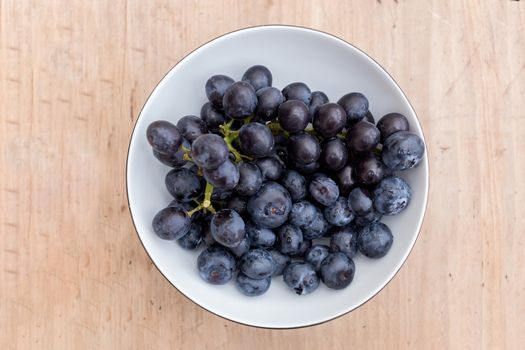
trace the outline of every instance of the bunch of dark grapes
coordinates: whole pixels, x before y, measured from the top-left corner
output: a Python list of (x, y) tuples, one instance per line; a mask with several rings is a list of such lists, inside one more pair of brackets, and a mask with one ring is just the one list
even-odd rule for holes
[(377, 259), (386, 255), (395, 240), (390, 228), (380, 221), (383, 215), (397, 215), (410, 204), (411, 188), (397, 173), (417, 166), (423, 157), (425, 148), (422, 139), (410, 131), (407, 118), (398, 112), (384, 115), (375, 125), (367, 97), (357, 92), (348, 93), (334, 103), (321, 91), (312, 91), (302, 82), (292, 83), (280, 90), (272, 86), (272, 74), (266, 67), (257, 65), (247, 69), (240, 82), (224, 75), (214, 75), (206, 82), (205, 91), (208, 100), (201, 109), (200, 116), (185, 116), (175, 125), (167, 121), (155, 121), (147, 128), (147, 138), (157, 159), (173, 169), (168, 172), (165, 179), (167, 190), (175, 199), (152, 219), (154, 232), (162, 239), (175, 240), (185, 249), (200, 249), (196, 264), (201, 277), (210, 284), (225, 284), (234, 278), (239, 291), (248, 296), (258, 296), (268, 291), (273, 277), (282, 275), (285, 283), (291, 290), (300, 295), (311, 293), (323, 282), (328, 288), (341, 289), (351, 284), (355, 272), (354, 257), (358, 252), (371, 259)]

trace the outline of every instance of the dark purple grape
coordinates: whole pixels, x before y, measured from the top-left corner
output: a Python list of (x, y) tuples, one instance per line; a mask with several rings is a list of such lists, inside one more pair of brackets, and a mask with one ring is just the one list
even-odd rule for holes
[(303, 241), (303, 235), (301, 229), (293, 225), (289, 224), (284, 224), (277, 229), (277, 247), (280, 252), (284, 254), (291, 254), (299, 252), (301, 245)]
[(318, 173), (313, 176), (310, 183), (308, 188), (311, 196), (319, 203), (325, 206), (329, 206), (335, 203), (335, 202), (339, 196), (339, 190), (337, 184), (331, 179), (325, 175)]
[(285, 223), (292, 206), (291, 198), (287, 190), (280, 185), (274, 182), (265, 182), (257, 193), (248, 200), (247, 210), (251, 217), (253, 223), (259, 227), (268, 228), (275, 228), (280, 226)]
[(219, 285), (225, 284), (231, 280), (236, 270), (236, 261), (232, 254), (222, 247), (218, 246), (212, 246), (202, 251), (197, 260), (197, 266), (201, 277), (210, 284)]
[(204, 169), (215, 169), (228, 160), (229, 154), (229, 149), (222, 137), (214, 134), (204, 134), (195, 139), (191, 147), (191, 157), (194, 163)]
[(273, 246), (276, 240), (276, 235), (272, 230), (265, 228), (259, 228), (251, 222), (249, 220), (246, 224), (246, 233), (250, 240), (252, 247), (256, 247), (267, 248)]
[(390, 249), (393, 243), (393, 236), (391, 230), (384, 223), (378, 222), (374, 222), (364, 227), (360, 232), (358, 238), (358, 248), (361, 253), (367, 257), (376, 259), (385, 256)]
[(211, 232), (215, 241), (227, 247), (235, 247), (245, 238), (245, 223), (238, 213), (229, 209), (223, 209), (214, 214), (210, 224)]
[(265, 180), (278, 180), (281, 176), (285, 168), (284, 163), (276, 156), (269, 157), (261, 158), (256, 160), (256, 164), (261, 171), (262, 175)]
[(399, 131), (409, 131), (409, 123), (406, 117), (399, 113), (389, 113), (384, 116), (378, 121), (377, 126), (380, 132), (380, 137), (382, 143), (391, 135)]
[(173, 154), (164, 154), (159, 152), (154, 149), (153, 150), (153, 154), (155, 158), (156, 158), (162, 163), (167, 166), (172, 167), (180, 167), (187, 163), (185, 162), (187, 161), (183, 160), (183, 156), (184, 152), (183, 151), (179, 151)]
[(304, 131), (309, 122), (309, 113), (308, 108), (302, 101), (294, 100), (288, 100), (279, 106), (278, 113), (278, 121), (282, 129), (291, 133), (298, 133)]
[(387, 138), (384, 143), (381, 155), (383, 163), (389, 168), (395, 170), (406, 170), (417, 166), (422, 159), (425, 151), (425, 147), (423, 141), (418, 135), (405, 131), (398, 131)]
[(287, 170), (281, 178), (280, 182), (289, 192), (293, 202), (296, 202), (305, 198), (307, 194), (306, 179), (300, 174), (296, 171), (292, 170)]
[(243, 119), (253, 114), (257, 105), (257, 97), (253, 88), (249, 83), (242, 81), (234, 83), (224, 92), (223, 103), (224, 110), (229, 117), (236, 119)]
[(184, 202), (192, 201), (202, 194), (203, 188), (204, 188), (202, 180), (197, 175), (187, 168), (177, 168), (169, 171), (165, 178), (165, 184), (168, 191), (177, 201)]
[(252, 196), (258, 191), (261, 186), (263, 182), (263, 178), (260, 170), (255, 164), (247, 162), (242, 162), (238, 165), (239, 173), (239, 180), (236, 187), (234, 189), (235, 192), (242, 196)]
[(242, 76), (242, 80), (247, 82), (252, 85), (255, 91), (257, 91), (263, 88), (270, 87), (272, 86), (272, 75), (269, 69), (264, 66), (260, 65), (256, 65), (249, 68)]
[(302, 164), (292, 163), (292, 165), (296, 170), (302, 174), (307, 175), (313, 174), (319, 170), (320, 166), (319, 162), (316, 162), (318, 161), (306, 164)]
[(335, 103), (327, 103), (320, 106), (317, 110), (314, 117), (313, 124), (314, 129), (324, 137), (327, 138), (335, 136), (343, 130), (345, 126), (347, 121), (346, 114), (343, 108), (339, 105)]
[(374, 117), (370, 111), (368, 111), (364, 119), (365, 120), (369, 122), (370, 123), (375, 124), (375, 120)]
[(322, 261), (320, 272), (321, 278), (325, 285), (329, 288), (338, 290), (346, 288), (353, 280), (355, 272), (355, 265), (352, 260), (342, 253), (331, 253)]
[(257, 158), (260, 158), (268, 156), (272, 153), (274, 145), (274, 138), (270, 129), (266, 126), (259, 123), (251, 122), (241, 127), (239, 134), (239, 141), (240, 147), (244, 154), (250, 156)]
[(353, 188), (357, 185), (357, 182), (354, 180), (353, 169), (351, 165), (347, 165), (335, 173), (333, 177), (337, 184), (340, 190), (340, 194), (344, 196), (348, 195)]
[(240, 243), (233, 247), (228, 247), (229, 251), (236, 257), (239, 258), (241, 257), (249, 251), (251, 244), (250, 239), (245, 234), (245, 236), (240, 242)]
[(220, 132), (220, 126), (226, 122), (226, 118), (223, 113), (214, 107), (211, 102), (207, 102), (202, 106), (200, 115), (202, 120), (204, 121), (208, 129), (213, 132)]
[(305, 262), (311, 263), (315, 271), (318, 272), (320, 269), (322, 261), (329, 255), (329, 247), (325, 245), (317, 244), (311, 246), (306, 252), (304, 258)]
[(287, 85), (282, 91), (285, 100), (297, 100), (302, 101), (305, 105), (309, 106), (311, 99), (311, 91), (307, 85), (301, 82), (297, 82)]
[(343, 197), (339, 197), (333, 205), (324, 208), (323, 213), (326, 220), (331, 224), (337, 226), (346, 226), (354, 219), (354, 215), (350, 209), (348, 205), (348, 200)]
[(266, 121), (270, 121), (276, 118), (277, 116), (279, 106), (284, 102), (284, 98), (280, 90), (276, 88), (272, 87), (266, 87), (258, 90), (256, 94), (258, 99), (258, 103), (255, 111), (255, 115), (261, 120)]
[(319, 214), (319, 210), (311, 203), (307, 201), (299, 201), (301, 202), (294, 203), (290, 212), (288, 219), (291, 224), (303, 229), (308, 227), (312, 225), (312, 224)]
[(328, 233), (330, 226), (320, 211), (318, 211), (317, 215), (311, 224), (303, 229), (303, 235), (304, 239), (309, 240), (320, 238)]
[(374, 185), (378, 183), (386, 176), (388, 172), (383, 163), (374, 155), (364, 157), (359, 161), (355, 167), (355, 171), (354, 175), (357, 182), (366, 185)]
[(329, 102), (329, 100), (327, 96), (324, 92), (319, 91), (315, 91), (311, 93), (311, 100), (309, 106), (310, 122), (313, 122), (314, 117), (317, 110), (320, 106)]
[(188, 115), (183, 117), (178, 121), (177, 126), (184, 138), (191, 143), (198, 137), (208, 132), (206, 124), (202, 119), (197, 117), (193, 115)]
[(203, 174), (207, 182), (208, 182), (216, 188), (219, 188), (225, 190), (232, 190), (238, 183), (240, 175), (238, 168), (234, 163), (229, 160), (228, 159), (217, 168), (215, 169), (203, 169)]
[(217, 244), (211, 233), (210, 223), (211, 219), (212, 218), (208, 216), (203, 219), (201, 223), (202, 231), (202, 235), (203, 241), (207, 247), (210, 247), (216, 244)]
[(227, 76), (223, 75), (215, 75), (210, 77), (206, 83), (205, 90), (207, 96), (209, 100), (214, 106), (220, 110), (224, 109), (223, 108), (223, 97), (226, 91), (234, 82), (234, 80)]
[(214, 187), (211, 198), (212, 203), (213, 202), (225, 202), (229, 201), (232, 196), (232, 192), (231, 190), (223, 189), (216, 187)]
[(272, 255), (267, 250), (261, 249), (256, 248), (249, 251), (243, 255), (239, 262), (240, 271), (249, 277), (255, 279), (263, 279), (268, 277), (272, 275), (274, 268), (274, 264)]
[(350, 193), (348, 197), (348, 204), (351, 210), (358, 216), (363, 216), (369, 214), (373, 209), (373, 202), (371, 197), (368, 191), (364, 189), (360, 188), (354, 188)]
[(374, 208), (380, 213), (384, 215), (396, 215), (406, 208), (410, 202), (412, 193), (411, 189), (407, 182), (401, 178), (394, 176), (383, 179), (380, 183), (374, 190)]
[(321, 154), (319, 160), (322, 167), (329, 170), (336, 171), (342, 169), (346, 165), (348, 157), (348, 153), (346, 144), (340, 139), (336, 137), (326, 141), (322, 146)]
[(300, 165), (304, 165), (316, 162), (319, 158), (321, 152), (321, 148), (318, 140), (313, 136), (307, 133), (301, 133), (290, 136), (287, 147), (288, 153), (290, 160)]
[(286, 285), (298, 295), (305, 295), (311, 293), (317, 289), (319, 285), (319, 279), (312, 265), (308, 263), (302, 262), (294, 262), (287, 265), (283, 272), (283, 279)]
[(228, 202), (226, 206), (227, 208), (235, 211), (240, 215), (242, 216), (246, 214), (246, 204), (247, 206), (246, 200), (240, 197), (236, 196), (231, 198)]
[(357, 252), (357, 239), (358, 233), (353, 228), (349, 226), (343, 227), (336, 227), (331, 231), (330, 248), (330, 252), (341, 252), (345, 254), (348, 258), (353, 258)]
[(380, 133), (376, 126), (366, 121), (361, 121), (350, 126), (347, 132), (346, 143), (350, 152), (364, 152), (371, 151), (378, 145), (380, 138)]
[(263, 279), (254, 279), (249, 277), (242, 273), (239, 273), (236, 278), (236, 285), (239, 291), (243, 294), (250, 297), (259, 296), (265, 293), (270, 288), (271, 282), (271, 276), (267, 277)]
[(169, 155), (174, 154), (177, 152), (183, 140), (181, 133), (177, 127), (171, 123), (167, 121), (159, 120), (160, 121), (155, 121), (150, 124), (147, 129), (147, 139), (149, 143), (153, 148), (155, 150), (160, 153)]
[(188, 250), (192, 250), (197, 248), (201, 244), (202, 240), (202, 230), (201, 225), (195, 222), (192, 222), (189, 231), (183, 236), (177, 240), (177, 243), (183, 248)]
[(369, 103), (367, 99), (364, 95), (360, 93), (355, 92), (347, 94), (340, 98), (338, 103), (345, 111), (349, 122), (358, 121), (362, 119), (366, 116), (369, 107)]
[(153, 229), (157, 236), (165, 240), (175, 240), (180, 238), (186, 234), (190, 230), (191, 221), (188, 215), (183, 211), (177, 208), (171, 207), (167, 207), (158, 212), (155, 216), (152, 222)]

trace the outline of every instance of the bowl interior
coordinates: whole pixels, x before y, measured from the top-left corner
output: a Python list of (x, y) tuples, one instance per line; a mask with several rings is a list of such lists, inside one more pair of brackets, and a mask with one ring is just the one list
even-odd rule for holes
[(303, 81), (313, 90), (323, 90), (333, 102), (346, 93), (356, 91), (364, 93), (370, 101), (370, 110), (376, 119), (389, 112), (398, 112), (407, 116), (412, 131), (423, 137), (416, 115), (405, 96), (390, 76), (376, 63), (365, 54), (344, 41), (327, 34), (303, 28), (283, 26), (263, 26), (237, 31), (218, 38), (204, 45), (187, 56), (168, 73), (155, 89), (144, 106), (133, 132), (128, 157), (127, 179), (129, 203), (135, 227), (146, 250), (159, 270), (179, 291), (198, 304), (210, 311), (231, 320), (254, 326), (278, 328), (297, 327), (319, 323), (339, 316), (363, 304), (389, 282), (407, 257), (418, 235), (426, 205), (428, 186), (428, 165), (426, 156), (418, 168), (400, 174), (413, 188), (413, 199), (406, 210), (396, 217), (390, 217), (383, 220), (391, 229), (394, 235), (394, 242), (390, 252), (383, 259), (371, 260), (359, 254), (355, 257), (356, 270), (355, 279), (349, 287), (341, 291), (330, 290), (323, 285), (313, 294), (299, 297), (288, 290), (280, 277), (273, 279), (271, 288), (265, 295), (255, 298), (245, 297), (237, 291), (233, 281), (223, 286), (213, 286), (206, 283), (198, 276), (196, 265), (197, 253), (183, 250), (176, 242), (164, 241), (156, 237), (151, 227), (152, 217), (172, 200), (164, 185), (164, 178), (169, 169), (155, 159), (145, 137), (145, 130), (152, 121), (162, 119), (175, 122), (184, 115), (199, 115), (201, 107), (206, 101), (204, 86), (209, 76), (216, 74), (226, 74), (238, 80), (249, 66), (259, 63), (266, 66), (273, 72), (274, 86), (282, 88), (290, 82)]

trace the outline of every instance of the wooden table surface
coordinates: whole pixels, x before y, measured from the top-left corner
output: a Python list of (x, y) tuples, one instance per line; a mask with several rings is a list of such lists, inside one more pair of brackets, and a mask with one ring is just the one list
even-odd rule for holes
[[(476, 0), (260, 1), (94, 1), (72, 0), (28, 1), (6, 0), (0, 2), (0, 349), (335, 349), (339, 348), (372, 349), (522, 349), (525, 343), (525, 42), (525, 1)], [(126, 201), (125, 166), (129, 137), (143, 102), (166, 71), (187, 53), (220, 34), (240, 28), (267, 23), (297, 24), (330, 32), (362, 48), (389, 71), (405, 91), (419, 115), (427, 137), (431, 174), (429, 204), (421, 235), (410, 258), (394, 280), (370, 302), (349, 315), (316, 327), (281, 332), (240, 326), (204, 311), (177, 292), (153, 266), (134, 232)]]

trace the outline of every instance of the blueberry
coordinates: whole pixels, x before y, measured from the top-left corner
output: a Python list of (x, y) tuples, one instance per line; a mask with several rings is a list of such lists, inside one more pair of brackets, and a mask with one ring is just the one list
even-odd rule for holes
[(350, 193), (348, 197), (348, 204), (351, 210), (358, 216), (363, 216), (369, 214), (373, 209), (373, 203), (370, 195), (368, 191), (362, 188), (354, 188)]
[(233, 79), (227, 76), (223, 75), (215, 75), (210, 77), (206, 83), (205, 90), (207, 96), (209, 100), (214, 106), (220, 110), (224, 109), (223, 108), (223, 97), (227, 89), (234, 83)]
[(313, 265), (315, 271), (319, 271), (321, 266), (322, 261), (329, 255), (329, 247), (325, 245), (318, 244), (311, 246), (306, 252), (304, 258), (305, 261)]
[(240, 292), (245, 295), (250, 297), (255, 296), (259, 296), (267, 292), (271, 284), (271, 275), (263, 279), (254, 279), (249, 277), (242, 273), (239, 273), (236, 278), (236, 285)]
[(153, 149), (160, 153), (169, 155), (174, 154), (177, 152), (183, 140), (182, 135), (177, 127), (171, 123), (167, 121), (159, 120), (161, 121), (155, 121), (150, 124), (147, 129), (147, 139)]
[(287, 190), (280, 185), (274, 182), (265, 182), (258, 192), (248, 200), (247, 209), (250, 216), (254, 224), (260, 227), (267, 228), (275, 228), (280, 226), (285, 223), (292, 206), (291, 198)]
[(383, 179), (374, 191), (374, 207), (380, 214), (387, 215), (396, 215), (406, 208), (410, 201), (411, 197), (411, 189), (407, 182), (401, 178), (393, 176)]
[(359, 227), (363, 227), (371, 223), (379, 221), (382, 217), (382, 214), (372, 208), (372, 209), (368, 214), (361, 216), (356, 216), (353, 222), (354, 223)]
[(238, 213), (229, 209), (222, 209), (213, 215), (210, 225), (212, 235), (217, 242), (227, 247), (235, 247), (245, 238), (245, 223)]
[(297, 82), (287, 85), (282, 91), (285, 100), (297, 100), (301, 101), (308, 106), (310, 102), (311, 98), (311, 91), (307, 85), (301, 82)]
[(223, 106), (224, 110), (229, 117), (236, 119), (243, 119), (253, 114), (257, 105), (257, 97), (254, 88), (249, 83), (242, 81), (232, 83), (226, 90), (223, 97)]
[(158, 212), (155, 216), (152, 222), (153, 229), (157, 236), (166, 240), (175, 240), (180, 238), (186, 234), (189, 231), (191, 223), (190, 219), (185, 212), (177, 208), (171, 207), (167, 207)]
[(312, 240), (304, 240), (303, 238), (303, 240), (299, 246), (298, 250), (295, 252), (289, 253), (290, 256), (296, 258), (298, 258), (303, 257), (306, 252), (312, 245)]
[(200, 276), (207, 282), (211, 284), (220, 285), (225, 284), (232, 279), (233, 275), (236, 270), (236, 262), (234, 257), (225, 248), (218, 246), (212, 246), (202, 251), (198, 257), (197, 264)]
[(193, 115), (189, 115), (183, 117), (178, 121), (177, 126), (181, 133), (183, 137), (191, 143), (198, 137), (205, 134), (208, 132), (206, 124), (202, 119), (197, 117)]
[(303, 235), (304, 239), (308, 239), (309, 240), (319, 238), (325, 235), (328, 231), (330, 227), (329, 223), (327, 222), (322, 213), (318, 211), (317, 215), (313, 222), (307, 227), (303, 229)]
[(293, 254), (299, 252), (303, 241), (303, 234), (300, 228), (290, 224), (285, 224), (277, 229), (277, 247), (280, 252), (284, 254)]
[(320, 271), (322, 280), (327, 287), (338, 290), (346, 288), (353, 280), (355, 272), (355, 265), (352, 260), (342, 253), (331, 253), (322, 262)]
[(255, 91), (257, 91), (263, 88), (270, 87), (272, 86), (272, 75), (269, 69), (264, 66), (260, 65), (256, 65), (249, 68), (242, 76), (242, 80), (247, 82), (252, 85)]
[(260, 170), (255, 164), (247, 162), (241, 162), (238, 167), (240, 176), (237, 185), (233, 190), (240, 195), (245, 196), (250, 196), (255, 194), (261, 187), (263, 182), (263, 178)]
[(390, 249), (393, 243), (393, 236), (390, 229), (384, 223), (378, 222), (374, 222), (364, 227), (360, 232), (358, 238), (358, 248), (361, 253), (370, 258), (380, 258), (386, 255)]
[(339, 190), (337, 184), (331, 179), (325, 175), (319, 173), (312, 176), (312, 179), (308, 187), (310, 195), (319, 203), (325, 206), (329, 206), (335, 203), (335, 202), (339, 196)]
[(346, 111), (348, 122), (358, 121), (362, 119), (366, 116), (369, 107), (369, 103), (367, 99), (363, 94), (356, 92), (347, 94), (340, 98), (338, 104)]
[(199, 246), (202, 241), (202, 229), (201, 225), (195, 222), (192, 222), (189, 231), (183, 236), (177, 240), (178, 244), (184, 249), (191, 250), (195, 249)]
[(319, 280), (315, 271), (312, 265), (308, 263), (300, 262), (293, 262), (286, 266), (283, 272), (283, 279), (286, 285), (298, 295), (305, 295), (311, 293), (317, 289), (319, 285)]
[(354, 216), (348, 205), (348, 200), (343, 197), (339, 197), (334, 204), (330, 205), (332, 206), (325, 207), (323, 211), (325, 219), (331, 224), (337, 226), (345, 226), (349, 224), (354, 218)]
[(343, 227), (336, 227), (331, 231), (332, 235), (330, 241), (330, 252), (341, 252), (345, 254), (348, 258), (353, 258), (357, 251), (357, 232), (350, 226)]
[(418, 135), (405, 131), (399, 131), (387, 137), (384, 143), (381, 155), (384, 163), (387, 167), (396, 170), (405, 170), (417, 166), (423, 157), (425, 150), (424, 144), (422, 140)]
[(311, 203), (307, 201), (299, 201), (301, 202), (294, 203), (290, 212), (288, 219), (291, 224), (296, 226), (300, 228), (306, 228), (310, 226), (319, 214), (319, 210)]
[(293, 202), (296, 202), (305, 198), (307, 194), (306, 178), (296, 171), (292, 170), (286, 170), (280, 181), (281, 183), (289, 192)]
[(274, 245), (275, 241), (276, 241), (276, 237), (275, 233), (271, 230), (267, 228), (260, 228), (256, 226), (252, 223), (248, 221), (246, 224), (246, 233), (250, 240), (252, 247), (257, 247), (268, 248)]
[(241, 257), (249, 251), (251, 244), (251, 243), (250, 239), (246, 236), (240, 241), (240, 243), (233, 247), (229, 247), (228, 249), (235, 257), (239, 258)]
[(240, 271), (249, 277), (255, 279), (263, 279), (269, 277), (273, 272), (274, 268), (274, 264), (272, 255), (267, 251), (263, 249), (252, 249), (242, 256), (239, 262)]
[(278, 251), (274, 249), (270, 250), (269, 251), (272, 256), (274, 264), (273, 276), (275, 276), (282, 275), (284, 268), (290, 263), (291, 259), (288, 255), (283, 254)]

